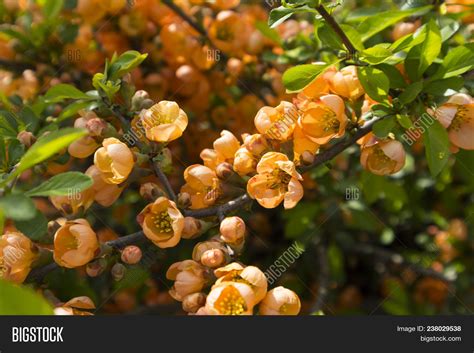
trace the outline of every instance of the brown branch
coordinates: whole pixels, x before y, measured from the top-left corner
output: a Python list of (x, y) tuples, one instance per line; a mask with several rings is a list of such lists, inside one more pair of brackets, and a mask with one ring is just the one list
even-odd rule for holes
[(315, 314), (321, 310), (325, 304), (325, 302), (329, 292), (329, 280), (330, 274), (329, 261), (327, 251), (327, 247), (323, 244), (316, 247), (316, 254), (318, 261), (319, 268), (318, 289), (318, 295), (315, 303), (311, 309), (311, 313)]
[(248, 194), (244, 194), (224, 204), (207, 208), (202, 209), (190, 210), (185, 210), (184, 215), (189, 217), (202, 218), (213, 216), (221, 216), (225, 214), (238, 209), (251, 202), (252, 200)]
[(324, 19), (328, 24), (341, 39), (343, 43), (349, 52), (350, 54), (354, 54), (358, 51), (357, 50), (352, 43), (345, 33), (342, 29), (334, 19), (327, 11), (324, 7), (323, 5), (320, 5), (315, 8), (318, 12)]
[(161, 168), (157, 162), (152, 162), (155, 173), (163, 187), (164, 187), (167, 195), (169, 199), (176, 202), (176, 195), (167, 177), (161, 169)]

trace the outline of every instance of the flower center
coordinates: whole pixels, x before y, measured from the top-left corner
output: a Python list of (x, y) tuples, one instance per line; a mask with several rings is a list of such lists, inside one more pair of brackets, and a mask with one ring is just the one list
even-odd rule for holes
[(231, 32), (228, 26), (222, 26), (217, 29), (216, 37), (220, 40), (227, 40), (232, 39), (232, 30)]
[(272, 172), (272, 173), (267, 174), (267, 187), (271, 189), (283, 188), (287, 187), (291, 179), (291, 175), (281, 169), (277, 168), (275, 168)]
[(468, 114), (468, 107), (463, 105), (458, 107), (456, 114), (452, 121), (451, 125), (449, 126), (449, 130), (459, 131), (463, 125), (469, 122), (472, 118), (473, 117)]
[(332, 111), (328, 111), (324, 114), (323, 118), (324, 122), (323, 126), (323, 130), (326, 132), (336, 132), (338, 131), (340, 126), (340, 122)]
[(231, 286), (227, 286), (222, 292), (218, 299), (216, 300), (215, 307), (218, 311), (220, 313), (224, 315), (239, 315), (243, 313), (247, 309), (244, 298), (240, 294), (240, 293), (235, 287)]
[(172, 232), (172, 220), (169, 214), (165, 211), (161, 212), (162, 213), (156, 214), (153, 218), (153, 222), (156, 227), (159, 231), (163, 233), (167, 233)]
[(373, 148), (373, 152), (368, 161), (371, 166), (374, 170), (391, 170), (395, 167), (396, 163), (396, 162), (386, 155), (380, 147), (381, 146), (374, 146)]

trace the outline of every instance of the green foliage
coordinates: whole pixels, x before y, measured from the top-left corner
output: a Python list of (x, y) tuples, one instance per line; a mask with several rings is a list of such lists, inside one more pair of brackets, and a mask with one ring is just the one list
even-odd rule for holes
[(86, 135), (86, 131), (81, 129), (71, 128), (65, 128), (50, 133), (40, 138), (25, 154), (21, 159), (17, 168), (11, 173), (8, 176), (4, 181), (0, 183), (0, 187), (6, 185), (11, 180), (18, 175), (37, 164), (41, 163), (68, 146), (76, 140)]
[(11, 194), (5, 196), (0, 199), (0, 207), (3, 211), (4, 215), (8, 218), (21, 221), (28, 220), (32, 219), (35, 216), (36, 210), (35, 206), (31, 199), (24, 195), (18, 194)]
[(390, 82), (388, 78), (383, 71), (370, 66), (364, 67), (358, 67), (358, 77), (362, 86), (367, 94), (373, 99), (378, 102), (388, 102), (388, 93), (390, 86)]
[(79, 192), (84, 190), (92, 186), (93, 182), (89, 176), (79, 172), (67, 172), (59, 174), (52, 177), (38, 186), (26, 192), (25, 195), (30, 196), (61, 196), (70, 194), (73, 192)]
[(71, 85), (67, 84), (58, 84), (49, 89), (45, 95), (45, 99), (47, 102), (54, 103), (63, 101), (67, 99), (85, 99), (87, 100), (92, 98), (75, 87)]
[(296, 66), (291, 68), (286, 71), (283, 76), (283, 82), (289, 93), (301, 91), (315, 80), (327, 69), (329, 65), (319, 64), (308, 64), (306, 65), (302, 65)]
[(53, 310), (47, 301), (30, 289), (25, 287), (21, 287), (0, 279), (0, 290), (1, 294), (0, 307), (0, 315), (53, 315)]
[(438, 121), (433, 119), (433, 124), (424, 130), (423, 139), (425, 147), (425, 152), (431, 174), (434, 177), (440, 173), (447, 163), (450, 155), (448, 134), (446, 130)]

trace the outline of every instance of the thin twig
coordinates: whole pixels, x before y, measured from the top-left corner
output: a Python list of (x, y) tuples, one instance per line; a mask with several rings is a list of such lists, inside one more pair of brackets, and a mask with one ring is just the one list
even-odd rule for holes
[(164, 187), (169, 199), (173, 200), (171, 201), (176, 201), (176, 195), (167, 177), (161, 169), (161, 168), (157, 162), (152, 162), (155, 173), (163, 187)]
[(356, 54), (357, 50), (352, 43), (345, 33), (342, 29), (334, 19), (327, 11), (324, 7), (323, 5), (320, 5), (315, 8), (318, 12), (325, 20), (331, 27), (334, 31), (341, 39), (347, 49), (351, 54)]
[(145, 235), (144, 235), (143, 231), (139, 231), (139, 232), (134, 233), (106, 242), (105, 244), (113, 248), (120, 249), (125, 247), (129, 245), (135, 244), (146, 239)]
[(224, 204), (207, 208), (202, 209), (190, 210), (185, 210), (183, 215), (197, 218), (203, 218), (212, 216), (225, 215), (225, 214), (238, 209), (251, 202), (252, 200), (248, 194), (244, 194)]

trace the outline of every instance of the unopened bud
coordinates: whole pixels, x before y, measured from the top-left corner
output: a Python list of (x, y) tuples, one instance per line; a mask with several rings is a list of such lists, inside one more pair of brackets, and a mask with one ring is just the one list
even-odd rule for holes
[(140, 186), (140, 194), (144, 199), (148, 201), (152, 201), (156, 200), (156, 199), (161, 196), (165, 196), (162, 190), (157, 184), (150, 182), (146, 183), (145, 183)]
[(198, 292), (200, 293), (195, 293), (188, 295), (183, 299), (182, 306), (183, 310), (189, 313), (193, 313), (197, 312), (197, 310), (205, 304), (206, 300), (206, 294), (204, 293)]
[(48, 234), (52, 236), (56, 233), (56, 232), (65, 222), (66, 221), (65, 218), (60, 218), (58, 219), (49, 221), (47, 226)]
[(120, 281), (124, 276), (126, 271), (126, 267), (123, 264), (117, 263), (112, 267), (111, 272), (111, 274), (115, 281)]
[(222, 250), (218, 249), (212, 249), (204, 252), (201, 257), (200, 261), (201, 261), (202, 265), (212, 268), (214, 268), (222, 266), (225, 262), (226, 258), (225, 254)]
[(307, 150), (306, 150), (301, 154), (300, 159), (301, 164), (306, 165), (312, 165), (315, 159), (315, 155), (309, 151)]
[(30, 132), (28, 131), (20, 131), (22, 132), (18, 133), (17, 138), (25, 147), (29, 148), (36, 140), (35, 136)]
[(177, 204), (179, 208), (183, 208), (184, 209), (188, 208), (191, 204), (191, 195), (185, 192), (181, 192), (183, 193), (179, 193), (177, 199)]
[(131, 107), (133, 111), (140, 111), (143, 109), (147, 109), (143, 107), (143, 103), (145, 100), (149, 100), (149, 93), (143, 90), (139, 90), (137, 91), (136, 91), (132, 98), (131, 103)]
[(96, 277), (102, 274), (106, 267), (106, 261), (103, 259), (98, 259), (87, 264), (86, 268), (86, 272), (89, 277)]
[(216, 169), (216, 174), (218, 178), (222, 180), (226, 180), (232, 176), (234, 174), (233, 167), (230, 163), (224, 162), (218, 165)]
[(210, 240), (208, 241), (201, 242), (197, 244), (196, 244), (193, 250), (192, 257), (192, 259), (198, 262), (202, 260), (201, 259), (204, 253), (210, 250), (214, 250), (217, 249), (223, 251), (227, 251), (225, 245), (219, 241), (217, 240)]
[(102, 136), (104, 131), (106, 130), (108, 126), (106, 122), (103, 119), (99, 118), (92, 118), (86, 122), (86, 127), (92, 136)]
[(132, 245), (124, 248), (121, 255), (121, 259), (124, 263), (129, 264), (131, 265), (136, 264), (140, 261), (142, 257), (142, 252), (141, 250), (138, 246)]
[(201, 222), (197, 219), (193, 217), (185, 217), (184, 220), (184, 225), (181, 236), (184, 239), (191, 239), (195, 238), (199, 236), (202, 228), (202, 226)]
[(225, 242), (231, 245), (239, 245), (244, 240), (246, 227), (244, 221), (240, 217), (235, 216), (231, 217), (227, 217), (221, 222), (220, 227), (221, 239)]

